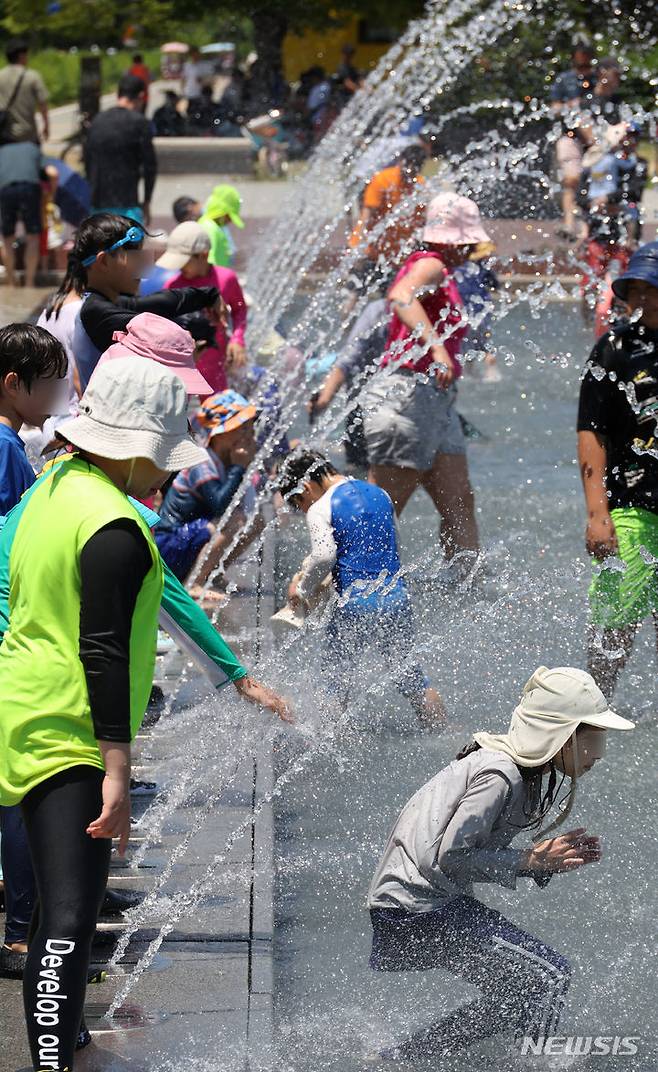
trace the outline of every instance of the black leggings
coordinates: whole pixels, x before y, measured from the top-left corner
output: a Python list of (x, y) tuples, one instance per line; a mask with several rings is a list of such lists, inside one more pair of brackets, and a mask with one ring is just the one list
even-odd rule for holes
[(38, 895), (36, 930), (31, 939), (23, 983), (26, 1024), (34, 1069), (63, 1071), (73, 1067), (74, 1050), (82, 1017), (91, 945), (108, 878), (111, 844), (111, 839), (91, 839), (85, 828), (101, 814), (103, 771), (89, 766), (79, 765), (58, 774), (37, 786), (23, 800), (22, 807), (36, 879)]

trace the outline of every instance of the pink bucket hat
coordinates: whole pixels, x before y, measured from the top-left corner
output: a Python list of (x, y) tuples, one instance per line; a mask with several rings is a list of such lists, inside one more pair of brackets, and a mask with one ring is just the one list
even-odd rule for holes
[(464, 245), (490, 241), (490, 237), (484, 229), (477, 204), (469, 198), (450, 192), (444, 192), (434, 197), (429, 204), (423, 234), (424, 241), (448, 245)]
[(98, 366), (118, 358), (133, 357), (147, 358), (169, 368), (183, 383), (189, 395), (198, 395), (202, 397), (212, 394), (212, 388), (194, 365), (194, 343), (190, 333), (174, 322), (153, 313), (146, 312), (137, 315), (128, 322), (126, 331), (116, 331), (113, 335), (114, 342), (101, 356)]

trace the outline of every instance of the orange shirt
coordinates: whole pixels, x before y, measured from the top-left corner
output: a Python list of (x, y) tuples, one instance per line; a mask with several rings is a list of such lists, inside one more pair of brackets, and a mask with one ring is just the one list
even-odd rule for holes
[[(362, 206), (370, 210), (370, 218), (366, 229), (361, 221), (357, 222), (349, 240), (350, 247), (354, 248), (361, 244), (363, 237), (403, 200), (413, 194), (419, 184), (424, 184), (424, 179), (419, 175), (410, 181), (404, 175), (400, 164), (383, 169), (375, 174), (365, 190)], [(386, 228), (378, 239), (376, 244), (368, 244), (364, 254), (371, 259), (375, 259), (383, 253), (394, 260), (399, 257), (401, 248), (424, 222), (425, 206), (420, 203), (409, 203)]]

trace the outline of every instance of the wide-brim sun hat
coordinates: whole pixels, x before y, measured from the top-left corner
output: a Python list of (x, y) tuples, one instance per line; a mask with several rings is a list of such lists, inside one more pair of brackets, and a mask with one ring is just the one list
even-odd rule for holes
[(650, 285), (658, 288), (658, 241), (654, 241), (645, 244), (635, 251), (631, 257), (625, 272), (611, 283), (614, 294), (623, 301), (627, 301), (628, 283), (632, 281), (646, 282)]
[(208, 234), (204, 227), (195, 221), (184, 221), (175, 227), (167, 237), (166, 250), (155, 263), (159, 267), (169, 270), (181, 270), (192, 257), (198, 254), (210, 252), (211, 244)]
[(472, 199), (452, 192), (443, 192), (434, 197), (428, 205), (425, 226), (423, 232), (423, 240), (432, 243), (448, 245), (473, 245), (491, 240), (483, 225), (478, 206)]
[(212, 393), (212, 388), (196, 367), (194, 357), (195, 349), (192, 334), (173, 321), (149, 312), (139, 314), (127, 323), (126, 331), (115, 331), (113, 335), (114, 342), (101, 356), (94, 373), (107, 362), (128, 357), (146, 358), (168, 368), (181, 379), (189, 395), (204, 397)]
[(228, 215), (232, 223), (239, 229), (245, 228), (244, 222), (240, 214), (242, 201), (240, 194), (235, 187), (226, 184), (222, 184), (215, 187), (209, 197), (204, 209), (204, 216), (214, 219), (220, 216)]
[(81, 450), (109, 459), (122, 460), (136, 458), (149, 458), (160, 470), (173, 472), (188, 468), (207, 460), (207, 453), (194, 442), (190, 435), (187, 418), (188, 395), (182, 380), (171, 371), (153, 361), (135, 361), (133, 356), (109, 362), (96, 370), (79, 404), (79, 416), (56, 424), (56, 433)]
[(603, 730), (629, 730), (634, 728), (634, 723), (610, 709), (607, 700), (589, 673), (574, 667), (549, 668), (540, 666), (525, 685), (520, 702), (514, 710), (508, 732), (504, 734), (476, 733), (473, 738), (481, 747), (504, 753), (522, 767), (544, 767), (563, 747), (582, 723)]
[(234, 430), (244, 424), (255, 419), (258, 415), (258, 409), (243, 396), (233, 390), (229, 389), (217, 393), (206, 399), (195, 414), (192, 422), (195, 434), (200, 441), (206, 444), (214, 437)]

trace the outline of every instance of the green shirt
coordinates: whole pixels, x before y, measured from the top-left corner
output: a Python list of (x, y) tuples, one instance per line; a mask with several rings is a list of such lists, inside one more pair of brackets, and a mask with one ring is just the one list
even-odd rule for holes
[(211, 248), (208, 259), (210, 264), (222, 267), (230, 267), (231, 261), (231, 248), (229, 240), (223, 228), (210, 218), (202, 215), (199, 221), (209, 235), (211, 243)]
[(95, 737), (84, 670), (79, 655), (80, 589), (79, 557), (86, 543), (97, 531), (121, 517), (136, 522), (151, 549), (152, 565), (140, 589), (133, 614), (130, 644), (130, 698), (131, 734), (134, 738), (143, 718), (151, 689), (156, 650), (158, 612), (163, 588), (163, 575), (157, 550), (148, 527), (121, 491), (100, 470), (75, 457), (55, 468), (34, 485), (15, 530), (9, 558), (9, 626), (0, 649), (0, 804), (17, 804), (32, 788), (61, 771), (81, 764), (103, 769), (103, 760)]

